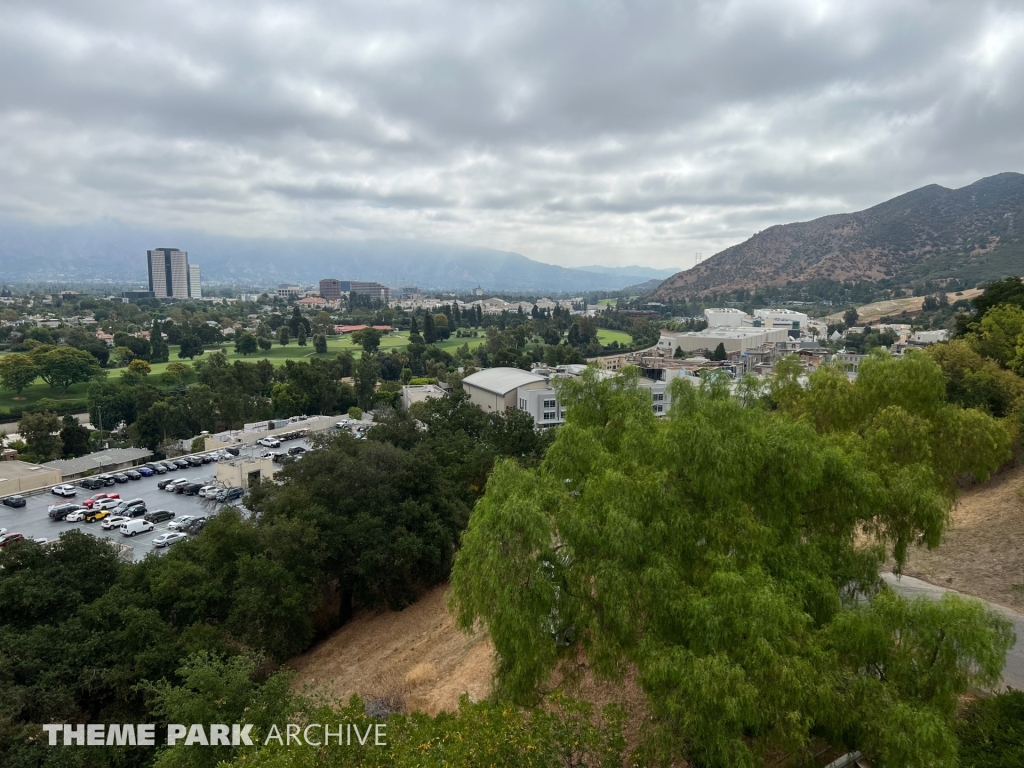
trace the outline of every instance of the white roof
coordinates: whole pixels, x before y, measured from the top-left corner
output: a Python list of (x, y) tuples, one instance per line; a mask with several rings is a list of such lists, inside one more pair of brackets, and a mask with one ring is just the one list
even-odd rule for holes
[(547, 381), (543, 376), (515, 368), (503, 367), (498, 367), (479, 371), (464, 378), (462, 382), (495, 394), (503, 395), (527, 384)]

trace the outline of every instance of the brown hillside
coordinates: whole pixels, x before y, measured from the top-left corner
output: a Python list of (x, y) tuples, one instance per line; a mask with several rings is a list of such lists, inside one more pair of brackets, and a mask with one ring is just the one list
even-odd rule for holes
[(738, 245), (730, 247), (697, 266), (668, 278), (650, 298), (654, 300), (671, 300), (704, 293), (815, 280), (855, 281), (908, 280), (926, 277), (984, 275), (1012, 268), (1024, 252), (1021, 230), (1024, 225), (1024, 174), (1003, 173), (954, 191), (932, 184), (858, 213), (832, 215), (806, 222), (774, 226)]

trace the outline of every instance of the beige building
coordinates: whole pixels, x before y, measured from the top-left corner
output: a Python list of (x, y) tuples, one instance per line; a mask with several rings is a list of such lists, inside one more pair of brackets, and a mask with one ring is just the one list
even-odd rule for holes
[(517, 394), (519, 390), (548, 388), (548, 380), (540, 375), (514, 368), (498, 367), (483, 370), (466, 377), (462, 381), (463, 388), (469, 396), (470, 401), (486, 413), (503, 412), (517, 407)]
[(29, 492), (62, 483), (62, 476), (58, 469), (15, 460), (0, 461), (0, 497)]
[(262, 478), (271, 479), (275, 469), (271, 458), (254, 459), (246, 457), (240, 457), (231, 461), (218, 463), (216, 467), (216, 481), (228, 488), (238, 486), (248, 489), (252, 484), (257, 484)]

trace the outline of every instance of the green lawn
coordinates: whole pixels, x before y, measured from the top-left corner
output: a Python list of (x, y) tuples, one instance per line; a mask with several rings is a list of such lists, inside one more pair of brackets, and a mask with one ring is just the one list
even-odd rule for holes
[[(283, 365), (286, 360), (307, 360), (313, 357), (331, 357), (343, 350), (350, 350), (357, 360), (362, 355), (362, 348), (353, 343), (350, 335), (328, 337), (328, 351), (326, 355), (317, 355), (313, 350), (312, 341), (303, 348), (293, 341), (284, 347), (275, 342), (272, 348), (266, 352), (260, 350), (255, 354), (245, 357), (235, 352), (233, 342), (207, 347), (206, 354), (223, 350), (228, 361), (243, 360), (253, 362), (267, 358), (276, 365)], [(77, 384), (70, 387), (66, 395), (62, 397), (60, 391), (51, 389), (39, 378), (35, 383), (24, 389), (21, 398), (15, 401), (13, 392), (0, 389), (0, 413), (9, 412), (12, 407), (22, 408), (44, 398), (50, 398), (61, 402), (79, 401), (84, 409), (88, 383)], [(408, 332), (393, 332), (381, 337), (380, 350), (386, 353), (393, 349), (406, 347), (408, 343)], [(437, 343), (438, 347), (452, 353), (465, 343), (472, 349), (482, 344), (486, 339), (482, 335), (476, 338), (452, 338)], [(169, 362), (192, 362), (177, 358), (179, 346), (169, 345)], [(169, 363), (152, 364), (152, 375), (163, 374)], [(107, 371), (109, 377), (120, 377), (125, 369), (120, 368)]]
[(598, 329), (598, 339), (603, 345), (607, 346), (613, 341), (617, 341), (621, 345), (628, 345), (632, 344), (632, 339), (629, 334), (624, 332), (606, 329)]

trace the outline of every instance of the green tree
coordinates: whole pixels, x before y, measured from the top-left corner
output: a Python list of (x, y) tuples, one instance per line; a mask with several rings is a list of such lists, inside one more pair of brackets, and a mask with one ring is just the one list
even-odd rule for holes
[(90, 452), (90, 435), (89, 430), (79, 425), (78, 421), (74, 416), (66, 415), (61, 421), (60, 439), (62, 446), (62, 457), (67, 458), (78, 457)]
[(27, 446), (29, 451), (38, 462), (43, 462), (62, 457), (63, 449), (60, 434), (62, 424), (56, 413), (51, 412), (28, 413), (22, 417), (18, 425), (18, 431)]
[(845, 312), (843, 316), (843, 322), (847, 328), (858, 326), (859, 319), (859, 315), (856, 308), (851, 308)]
[[(172, 683), (165, 679), (157, 682), (145, 682), (142, 687), (153, 700), (153, 713), (166, 722), (183, 723), (250, 723), (255, 733), (265, 737), (272, 725), (286, 722), (296, 711), (299, 702), (289, 689), (295, 673), (280, 670), (261, 683), (259, 670), (266, 662), (259, 655), (239, 655), (225, 658), (204, 651), (192, 655), (184, 660), (176, 675), (177, 683)], [(154, 765), (160, 768), (215, 768), (237, 754), (238, 748), (227, 746), (179, 746), (159, 752)]]
[(187, 378), (193, 374), (194, 370), (192, 366), (187, 363), (174, 362), (167, 365), (165, 370), (161, 377), (162, 381), (169, 386), (174, 387), (181, 386)]
[(272, 347), (272, 341), (268, 338), (261, 335), (258, 339), (258, 344), (261, 351), (268, 352)]
[(291, 338), (289, 329), (287, 325), (282, 325), (278, 330), (277, 337), (278, 343), (282, 346), (287, 346)]
[(179, 359), (193, 359), (204, 354), (203, 343), (197, 334), (190, 334), (181, 336), (180, 343), (180, 348), (178, 354)]
[(437, 340), (434, 317), (429, 311), (424, 316), (423, 338), (426, 344), (434, 344)]
[(994, 360), (1004, 367), (1009, 366), (1015, 357), (1018, 344), (1024, 343), (1024, 309), (1017, 306), (1007, 304), (993, 307), (987, 311), (978, 324), (972, 326), (973, 330), (965, 338), (979, 354)]
[(370, 409), (379, 377), (380, 365), (375, 355), (364, 353), (357, 364), (355, 373), (356, 385), (356, 393), (358, 405), (365, 410)]
[[(634, 368), (615, 380), (601, 380), (595, 371), (557, 385), (568, 416), (538, 470), (498, 461), (473, 512), (451, 576), (453, 605), (464, 628), (482, 620), (496, 646), (498, 695), (530, 703), (556, 667), (570, 674), (582, 654), (599, 677), (616, 680), (628, 664), (636, 669), (661, 743), (693, 763), (709, 766), (753, 766), (764, 749), (780, 748), (805, 757), (812, 732), (888, 765), (954, 765), (953, 703), (970, 686), (987, 684), (999, 673), (1010, 636), (1005, 620), (966, 600), (933, 607), (905, 602), (885, 591), (877, 569), (891, 549), (899, 566), (911, 541), (937, 545), (954, 499), (957, 473), (989, 473), (1009, 455), (1007, 435), (992, 418), (945, 403), (940, 369), (921, 354), (897, 361), (879, 354), (865, 363), (855, 384), (839, 370), (813, 375), (806, 394), (793, 394), (775, 410), (743, 407), (717, 377), (697, 387), (675, 381), (669, 418), (656, 419)], [(856, 535), (871, 530), (876, 546), (858, 546)], [(855, 594), (872, 596), (870, 609), (855, 609)]]
[(150, 344), (151, 348), (150, 359), (152, 363), (166, 363), (169, 359), (169, 349), (167, 343), (164, 339), (162, 333), (162, 327), (159, 320), (154, 319), (150, 333)]
[(23, 354), (13, 353), (0, 357), (0, 385), (5, 389), (13, 391), (19, 396), (23, 390), (39, 377), (41, 369), (29, 354)]
[(712, 354), (711, 359), (717, 361), (725, 361), (727, 358), (727, 353), (724, 346), (724, 342), (720, 342), (715, 349)]
[(313, 337), (313, 343), (314, 349), (317, 354), (327, 354), (328, 349), (326, 336), (323, 334), (318, 334)]
[(357, 406), (352, 406), (348, 409), (347, 414), (350, 419), (358, 420), (362, 420), (363, 413), (362, 409)]
[(59, 347), (50, 350), (41, 355), (35, 357), (40, 369), (40, 375), (51, 388), (62, 387), (62, 393), (66, 393), (68, 387), (73, 384), (88, 381), (102, 372), (95, 358), (87, 352), (69, 347)]
[(352, 339), (353, 343), (360, 345), (366, 354), (374, 354), (379, 348), (382, 335), (379, 330), (369, 327), (352, 334)]
[(257, 338), (253, 334), (246, 332), (242, 332), (237, 337), (235, 343), (235, 352), (246, 356), (257, 352), (259, 345)]
[(297, 335), (297, 341), (298, 345), (303, 347), (307, 345), (307, 339), (306, 330), (305, 326), (300, 324)]

